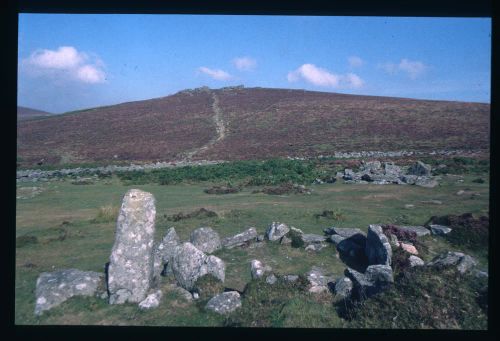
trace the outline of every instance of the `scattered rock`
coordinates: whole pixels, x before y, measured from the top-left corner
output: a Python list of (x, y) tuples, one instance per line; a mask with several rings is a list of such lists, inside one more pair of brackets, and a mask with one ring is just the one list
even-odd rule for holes
[(263, 235), (258, 235), (256, 240), (258, 241), (256, 242), (261, 242), (265, 240), (265, 236)]
[(459, 196), (464, 194), (466, 192), (464, 190), (460, 190), (455, 194)]
[(405, 209), (411, 209), (415, 208), (415, 205), (411, 204), (406, 204), (404, 205)]
[(132, 188), (124, 196), (117, 222), (115, 241), (110, 258), (108, 270), (108, 288), (110, 295), (109, 300), (110, 304), (121, 304), (127, 302), (139, 303), (144, 299), (152, 284), (154, 259), (153, 254), (153, 241), (155, 229), (155, 217), (156, 213), (155, 200), (153, 194)]
[(292, 243), (292, 239), (288, 238), (286, 235), (284, 236), (280, 239), (280, 244), (283, 245), (291, 245)]
[(380, 225), (369, 225), (367, 237), (366, 242), (365, 253), (368, 259), (368, 263), (371, 265), (375, 265), (379, 264), (391, 266), (392, 251), (391, 246)]
[(280, 239), (286, 234), (290, 231), (290, 228), (285, 224), (277, 222), (272, 222), (272, 223), (267, 229), (265, 234), (268, 240), (272, 241), (276, 241)]
[(264, 265), (261, 261), (257, 260), (252, 260), (251, 263), (251, 275), (252, 279), (257, 279), (263, 277), (265, 273), (271, 272), (272, 270), (271, 266)]
[(335, 245), (337, 245), (345, 239), (346, 239), (346, 238), (336, 234), (335, 235), (331, 235), (329, 240)]
[(139, 303), (139, 308), (143, 310), (145, 310), (155, 308), (159, 306), (161, 298), (162, 298), (162, 294), (161, 290), (158, 290), (148, 295), (144, 300)]
[(420, 201), (421, 203), (426, 204), (430, 204), (441, 205), (442, 203), (442, 201), (438, 200), (427, 200), (425, 201)]
[(315, 266), (313, 266), (311, 270), (307, 274), (307, 279), (309, 283), (309, 287), (308, 291), (312, 293), (318, 293), (328, 291), (328, 283), (335, 281), (331, 275), (325, 275), (323, 269)]
[(437, 181), (434, 179), (433, 179), (426, 177), (420, 177), (415, 181), (415, 185), (422, 187), (429, 188), (433, 188), (439, 185)]
[(327, 240), (326, 239), (324, 236), (313, 234), (302, 234), (302, 240), (303, 240), (305, 244), (313, 244), (318, 243), (322, 243)]
[(224, 238), (222, 241), (222, 246), (229, 249), (239, 246), (245, 245), (246, 243), (256, 239), (257, 237), (257, 233), (256, 228), (252, 227), (241, 233), (235, 235), (231, 237)]
[(172, 258), (172, 271), (179, 285), (187, 290), (192, 290), (196, 280), (206, 274), (210, 274), (224, 282), (225, 278), (225, 265), (222, 260), (212, 255), (210, 256), (205, 255), (202, 251), (196, 248), (193, 244), (186, 242), (175, 249), (175, 252)]
[(346, 238), (352, 237), (353, 235), (360, 234), (366, 236), (366, 234), (358, 228), (347, 228), (331, 227), (324, 230), (324, 233), (328, 235), (333, 235), (335, 234), (343, 237)]
[(222, 247), (221, 241), (218, 233), (209, 227), (201, 227), (196, 229), (192, 232), (190, 237), (190, 241), (195, 247), (203, 252), (208, 253), (212, 253)]
[(158, 280), (160, 275), (166, 275), (171, 273), (171, 259), (175, 252), (175, 248), (180, 244), (180, 240), (174, 228), (172, 226), (167, 232), (160, 243), (155, 247), (154, 256), (154, 276), (155, 280)]
[(305, 251), (315, 251), (315, 252), (319, 251), (327, 246), (326, 244), (322, 243), (315, 243), (308, 245), (305, 249)]
[(390, 243), (392, 247), (398, 248), (400, 246), (399, 243), (397, 236), (393, 234), (390, 234)]
[(370, 265), (363, 274), (350, 268), (346, 268), (345, 275), (351, 279), (353, 283), (353, 293), (356, 298), (360, 299), (367, 298), (387, 289), (394, 281), (392, 269), (389, 265)]
[(449, 251), (439, 255), (435, 257), (432, 261), (427, 264), (429, 266), (441, 268), (439, 267), (446, 267), (455, 266), (458, 271), (462, 274), (470, 270), (478, 264), (476, 260), (472, 257), (468, 255), (464, 254), (460, 252), (453, 252)]
[(410, 255), (409, 257), (409, 261), (410, 267), (421, 266), (425, 265), (424, 261), (420, 258), (413, 255)]
[(298, 280), (299, 278), (299, 276), (297, 275), (287, 275), (283, 276), (283, 278), (285, 281), (291, 282), (294, 282)]
[(351, 294), (353, 286), (353, 284), (350, 278), (346, 277), (342, 277), (336, 281), (334, 290), (336, 295), (341, 297), (342, 298), (348, 298)]
[(230, 292), (225, 292), (218, 295), (209, 300), (205, 308), (216, 313), (221, 314), (228, 314), (241, 307), (241, 303), (240, 294), (236, 291), (228, 291)]
[(433, 235), (444, 235), (449, 233), (453, 230), (451, 228), (441, 225), (434, 224), (430, 224), (429, 226)]
[(35, 309), (34, 311), (35, 315), (40, 315), (45, 311), (57, 306), (73, 296), (99, 296), (105, 291), (104, 274), (90, 271), (83, 271), (75, 269), (66, 269), (48, 273), (48, 272), (41, 273), (37, 280), (35, 289), (36, 297)]

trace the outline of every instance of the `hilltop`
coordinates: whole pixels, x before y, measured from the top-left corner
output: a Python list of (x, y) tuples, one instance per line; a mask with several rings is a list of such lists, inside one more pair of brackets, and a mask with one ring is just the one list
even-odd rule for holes
[(337, 151), (363, 151), (459, 149), (488, 151), (490, 136), (490, 104), (353, 95), (288, 89), (248, 88), (238, 86), (219, 89), (201, 88), (181, 91), (170, 96), (78, 111), (36, 120), (21, 121), (18, 125), (18, 162), (24, 166), (31, 166), (43, 159), (46, 164), (55, 164), (116, 161), (143, 162), (187, 160), (227, 160), (264, 159), (274, 157), (331, 155)]

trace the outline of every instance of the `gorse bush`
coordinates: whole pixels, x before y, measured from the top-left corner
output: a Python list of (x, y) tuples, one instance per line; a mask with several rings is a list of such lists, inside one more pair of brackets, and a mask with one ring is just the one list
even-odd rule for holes
[(117, 172), (117, 176), (126, 184), (131, 185), (138, 185), (150, 183), (156, 183), (162, 185), (176, 184), (182, 182), (223, 181), (240, 181), (248, 186), (275, 185), (281, 184), (286, 182), (301, 183), (310, 183), (316, 178), (320, 176), (320, 172), (316, 167), (314, 162), (295, 160), (274, 159), (263, 161), (240, 161), (228, 162), (214, 165), (198, 166), (188, 166), (177, 168), (171, 168), (148, 171)]

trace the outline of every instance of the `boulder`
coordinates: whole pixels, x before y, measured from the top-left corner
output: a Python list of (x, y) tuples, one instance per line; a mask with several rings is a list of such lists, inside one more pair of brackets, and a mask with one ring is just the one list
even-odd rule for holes
[(416, 233), (417, 237), (421, 237), (426, 235), (430, 235), (430, 230), (429, 230), (423, 226), (400, 226), (396, 227), (400, 230), (405, 231), (410, 231)]
[(208, 256), (194, 246), (193, 244), (187, 242), (178, 247), (177, 247), (172, 259), (172, 271), (175, 278), (180, 286), (187, 290), (192, 290), (196, 280), (206, 274), (210, 274), (224, 282), (225, 278), (225, 265), (222, 260), (212, 255)]
[(272, 271), (272, 269), (270, 266), (264, 265), (261, 261), (257, 260), (252, 260), (251, 263), (251, 275), (252, 279), (258, 279), (264, 276), (264, 274)]
[(66, 269), (48, 273), (48, 272), (41, 273), (37, 280), (35, 292), (36, 296), (35, 309), (34, 311), (35, 315), (40, 315), (45, 311), (57, 306), (73, 296), (100, 296), (105, 293), (104, 274), (90, 271), (83, 271), (75, 269)]
[(174, 228), (173, 227), (168, 230), (166, 234), (158, 245), (156, 245), (154, 253), (154, 277), (157, 281), (160, 275), (166, 275), (171, 273), (171, 258), (175, 252), (175, 248), (180, 244), (180, 240)]
[(410, 267), (421, 266), (425, 265), (424, 261), (420, 258), (413, 255), (410, 255), (409, 259)]
[(448, 252), (441, 254), (437, 256), (430, 262), (426, 265), (439, 268), (444, 267), (455, 267), (459, 272), (463, 274), (472, 269), (478, 264), (476, 260), (472, 257), (463, 253), (459, 252), (454, 252), (448, 251)]
[(434, 179), (427, 177), (417, 177), (419, 178), (415, 181), (415, 185), (422, 187), (429, 188), (433, 188), (439, 185), (439, 183)]
[(430, 224), (429, 226), (432, 234), (435, 235), (444, 235), (449, 233), (453, 230), (452, 229), (446, 226), (434, 224)]
[(243, 232), (235, 235), (231, 237), (224, 238), (222, 241), (222, 246), (229, 249), (239, 246), (243, 245), (248, 242), (256, 239), (257, 237), (257, 232), (255, 228), (254, 227), (250, 227), (250, 228)]
[(346, 239), (346, 238), (336, 234), (329, 236), (329, 240), (335, 245), (337, 245), (341, 242)]
[(277, 222), (272, 222), (268, 227), (265, 233), (266, 238), (271, 241), (277, 241), (279, 240), (290, 231), (290, 228), (285, 224)]
[(359, 299), (367, 298), (387, 289), (394, 281), (392, 269), (389, 265), (369, 265), (364, 274), (350, 268), (346, 268), (345, 275), (353, 281), (353, 287), (352, 291), (355, 297)]
[(291, 282), (294, 282), (298, 280), (299, 278), (299, 276), (297, 275), (287, 275), (283, 276), (283, 278), (285, 281)]
[(346, 298), (350, 296), (352, 291), (353, 285), (353, 284), (350, 278), (346, 277), (342, 277), (336, 281), (334, 290), (336, 295), (340, 297), (341, 298)]
[(212, 253), (222, 247), (221, 241), (218, 233), (209, 227), (201, 227), (196, 229), (192, 232), (190, 237), (190, 241), (195, 247), (203, 252), (208, 253)]
[(308, 244), (310, 245), (306, 246), (305, 251), (314, 251), (316, 252), (321, 250), (327, 246), (326, 244), (322, 243), (314, 243), (312, 244)]
[(309, 287), (308, 291), (312, 293), (318, 293), (328, 291), (328, 285), (334, 281), (333, 276), (329, 275), (325, 275), (323, 269), (315, 266), (313, 266), (311, 270), (306, 274), (309, 283)]
[(431, 176), (431, 166), (424, 163), (420, 161), (418, 161), (408, 169), (407, 174), (419, 176)]
[(161, 290), (158, 290), (148, 295), (144, 300), (139, 303), (139, 308), (143, 310), (145, 310), (155, 308), (159, 306), (161, 298), (162, 298), (162, 294)]
[(205, 309), (212, 311), (219, 314), (228, 314), (241, 307), (241, 303), (240, 294), (236, 291), (228, 291), (215, 296), (209, 300), (205, 307)]
[(135, 189), (131, 189), (125, 194), (117, 221), (117, 225), (115, 237), (115, 242), (113, 246), (108, 269), (109, 304), (121, 304), (127, 302), (139, 303), (144, 300), (152, 284), (154, 269), (153, 243), (154, 239), (156, 210), (154, 196), (150, 193)]
[(280, 239), (280, 244), (283, 245), (288, 245), (292, 244), (292, 239), (288, 238), (286, 235), (284, 236)]
[(376, 265), (380, 264), (391, 266), (392, 250), (391, 246), (380, 225), (369, 225), (367, 237), (366, 242), (365, 253), (368, 259), (368, 265)]
[(320, 235), (312, 234), (302, 234), (301, 238), (305, 244), (322, 243), (326, 240), (326, 237)]

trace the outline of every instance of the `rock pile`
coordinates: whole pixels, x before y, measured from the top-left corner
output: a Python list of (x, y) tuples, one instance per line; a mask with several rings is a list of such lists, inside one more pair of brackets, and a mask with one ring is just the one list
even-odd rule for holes
[(362, 183), (385, 184), (408, 184), (431, 188), (438, 185), (437, 181), (432, 176), (430, 166), (418, 161), (413, 165), (409, 167), (404, 167), (398, 166), (391, 162), (386, 162), (382, 163), (378, 161), (371, 161), (367, 162), (363, 161), (358, 172), (355, 172), (351, 169), (345, 168), (344, 173), (338, 173), (337, 176), (342, 177), (345, 181), (345, 183)]

